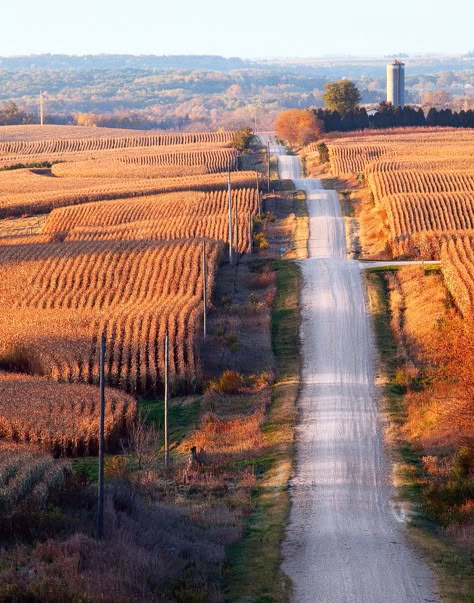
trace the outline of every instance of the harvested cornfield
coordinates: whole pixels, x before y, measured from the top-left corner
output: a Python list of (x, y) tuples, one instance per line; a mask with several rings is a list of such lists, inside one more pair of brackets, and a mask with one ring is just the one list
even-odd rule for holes
[(164, 147), (152, 152), (147, 148), (140, 148), (130, 152), (121, 151), (117, 153), (109, 154), (105, 157), (86, 161), (74, 161), (55, 164), (52, 168), (53, 174), (60, 177), (163, 177), (175, 175), (187, 175), (213, 173), (217, 173), (230, 170), (234, 172), (238, 167), (238, 153), (235, 149), (227, 148), (217, 148), (210, 145)]
[[(62, 207), (95, 201), (101, 201), (158, 194), (164, 192), (199, 190), (223, 190), (227, 188), (227, 174), (221, 173), (174, 178), (123, 179), (117, 178), (51, 178), (34, 174), (27, 170), (21, 170), (25, 175), (25, 187), (30, 190), (23, 192), (15, 192), (3, 193), (0, 188), (0, 217), (19, 217), (25, 214), (34, 214), (47, 213), (58, 207)], [(231, 176), (233, 187), (238, 188), (254, 186), (256, 182), (255, 172), (232, 172)], [(32, 179), (35, 175), (38, 179), (39, 189), (34, 189)], [(22, 184), (17, 183), (17, 190)], [(0, 187), (2, 183), (0, 175)]]
[(384, 198), (390, 195), (395, 195), (401, 193), (435, 193), (459, 191), (467, 191), (474, 195), (474, 170), (452, 171), (432, 171), (428, 169), (417, 170), (374, 172), (369, 175), (369, 185), (374, 195), (376, 203), (381, 203)]
[(437, 193), (411, 193), (388, 196), (383, 200), (393, 241), (397, 248), (397, 255), (409, 251), (403, 246), (412, 236), (419, 233), (432, 231), (439, 233), (453, 231), (469, 230), (474, 228), (474, 193), (465, 192)]
[(388, 149), (387, 145), (379, 144), (331, 144), (329, 147), (329, 155), (333, 174), (337, 175), (349, 173), (362, 173), (369, 162), (380, 157), (386, 153)]
[[(82, 384), (63, 384), (24, 374), (0, 372), (0, 439), (29, 444), (35, 447), (47, 450), (55, 456), (71, 456), (96, 454), (98, 450), (99, 416), (99, 390), (94, 386)], [(105, 446), (108, 451), (120, 449), (120, 443), (136, 416), (136, 401), (126, 394), (107, 388), (106, 393), (105, 420)]]
[(474, 233), (465, 234), (457, 234), (444, 239), (441, 246), (441, 264), (445, 282), (457, 306), (465, 318), (471, 318), (474, 310)]
[[(146, 197), (139, 199), (127, 199), (102, 203), (91, 203), (54, 210), (48, 217), (42, 230), (43, 234), (65, 238), (70, 240), (145, 239), (174, 239), (196, 237), (209, 237), (229, 243), (228, 210), (228, 192), (222, 191), (174, 193)], [(243, 188), (233, 191), (232, 198), (234, 209), (232, 213), (234, 232), (238, 230), (237, 245), (240, 252), (247, 252), (250, 246), (249, 233), (249, 219), (256, 215), (258, 207), (258, 194), (256, 189)], [(236, 228), (236, 216), (239, 224)]]
[(63, 487), (65, 480), (65, 473), (68, 469), (68, 463), (55, 461), (51, 456), (41, 455), (24, 452), (7, 451), (1, 450), (0, 455), (0, 515), (4, 518), (25, 508), (31, 511), (44, 509), (51, 495), (58, 492)]
[(443, 128), (407, 128), (388, 133), (384, 130), (378, 131), (362, 132), (357, 135), (343, 136), (336, 140), (327, 141), (330, 158), (332, 174), (337, 175), (353, 173), (370, 173), (371, 167), (382, 161), (404, 161), (409, 158), (415, 161), (427, 160), (434, 161), (439, 160), (444, 161), (465, 158), (467, 167), (474, 156), (474, 133), (470, 130)]
[(48, 137), (44, 139), (27, 140), (27, 139), (0, 141), (0, 166), (5, 166), (23, 163), (72, 160), (103, 151), (116, 151), (122, 149), (133, 149), (139, 147), (149, 148), (165, 146), (204, 143), (229, 144), (232, 140), (235, 133), (228, 131), (217, 131), (215, 132), (150, 134), (146, 134), (127, 136), (106, 136), (86, 137), (76, 136), (69, 138)]
[[(196, 352), (200, 338), (203, 307), (202, 296), (202, 245), (200, 240), (181, 240), (172, 242), (128, 241), (78, 241), (8, 245), (0, 246), (0, 319), (2, 344), (0, 359), (1, 365), (66, 382), (99, 383), (99, 337), (103, 331), (109, 339), (105, 373), (108, 384), (130, 392), (160, 392), (163, 377), (165, 332), (170, 336), (170, 378), (174, 391), (190, 391), (196, 387), (200, 373), (200, 364)], [(210, 239), (206, 244), (208, 267), (208, 292), (212, 294), (216, 269), (223, 253), (224, 245)]]

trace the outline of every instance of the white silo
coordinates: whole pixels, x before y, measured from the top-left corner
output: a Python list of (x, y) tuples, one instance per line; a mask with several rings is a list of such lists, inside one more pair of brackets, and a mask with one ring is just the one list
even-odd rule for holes
[(405, 63), (396, 60), (387, 65), (387, 102), (392, 104), (395, 107), (403, 108), (405, 100)]

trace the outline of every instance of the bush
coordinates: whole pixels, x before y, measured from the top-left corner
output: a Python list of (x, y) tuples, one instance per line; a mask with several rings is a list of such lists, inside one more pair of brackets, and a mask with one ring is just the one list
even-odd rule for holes
[(210, 389), (225, 395), (231, 395), (240, 393), (242, 389), (246, 386), (246, 380), (239, 372), (231, 370), (225, 370), (219, 378), (211, 382)]
[(318, 153), (319, 155), (319, 159), (321, 164), (328, 163), (330, 159), (329, 156), (329, 151), (327, 146), (324, 142), (320, 142), (317, 146)]
[(254, 135), (252, 129), (248, 127), (244, 127), (236, 132), (232, 141), (231, 146), (240, 152), (244, 152), (248, 150), (254, 138)]
[(262, 250), (268, 249), (270, 246), (270, 244), (267, 238), (264, 233), (257, 233), (254, 237), (254, 244), (255, 248)]

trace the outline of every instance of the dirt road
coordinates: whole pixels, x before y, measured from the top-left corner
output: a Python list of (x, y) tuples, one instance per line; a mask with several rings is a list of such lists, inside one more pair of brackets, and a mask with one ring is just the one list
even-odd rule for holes
[(303, 386), (299, 401), (300, 414), (297, 432), (297, 455), (296, 470), (291, 485), (292, 508), (284, 548), (283, 569), (294, 583), (293, 600), (299, 603), (404, 603), (438, 601), (433, 578), (429, 569), (405, 541), (405, 524), (391, 503), (392, 489), (389, 466), (383, 450), (382, 431), (374, 390), (374, 353), (370, 321), (366, 311), (365, 296), (359, 262), (346, 259), (344, 225), (336, 192), (322, 190), (318, 180), (303, 180), (297, 158), (279, 155), (280, 177), (295, 179), (296, 187), (306, 190), (310, 224), (309, 259), (301, 262), (304, 284), (302, 295), (302, 318)]

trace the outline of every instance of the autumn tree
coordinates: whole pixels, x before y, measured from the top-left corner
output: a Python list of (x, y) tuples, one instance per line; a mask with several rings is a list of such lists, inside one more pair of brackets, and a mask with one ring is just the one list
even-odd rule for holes
[(338, 112), (341, 117), (354, 110), (358, 105), (361, 99), (360, 92), (353, 82), (346, 80), (340, 80), (335, 82), (330, 83), (325, 85), (325, 92), (323, 96), (324, 103), (329, 110)]
[(240, 152), (244, 152), (249, 149), (251, 143), (254, 138), (253, 130), (249, 127), (243, 127), (235, 133), (232, 143), (232, 146)]
[(292, 109), (281, 112), (277, 117), (275, 124), (275, 131), (278, 138), (288, 141), (290, 144), (302, 146), (316, 141), (324, 130), (323, 124), (315, 115), (312, 111), (305, 109)]

